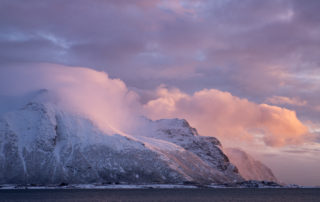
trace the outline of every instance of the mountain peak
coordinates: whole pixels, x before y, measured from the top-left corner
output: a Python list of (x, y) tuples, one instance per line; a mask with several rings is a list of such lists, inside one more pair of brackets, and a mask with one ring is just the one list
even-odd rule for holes
[(17, 183), (58, 184), (62, 182), (71, 183), (110, 183), (122, 182), (131, 184), (142, 183), (181, 183), (185, 181), (193, 181), (201, 184), (240, 182), (244, 180), (235, 167), (221, 149), (221, 144), (216, 138), (200, 136), (196, 130), (184, 119), (163, 119), (154, 121), (148, 120), (145, 127), (140, 128), (145, 132), (139, 135), (122, 133), (117, 134), (107, 133), (94, 124), (88, 117), (66, 111), (56, 105), (57, 99), (54, 93), (44, 89), (28, 95), (24, 107), (14, 108), (0, 116), (0, 183)]

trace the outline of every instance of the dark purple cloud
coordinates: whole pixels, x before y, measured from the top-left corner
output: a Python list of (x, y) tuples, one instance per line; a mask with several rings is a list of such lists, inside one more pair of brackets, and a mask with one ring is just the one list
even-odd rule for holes
[(320, 8), (319, 1), (282, 0), (264, 1), (247, 0), (239, 1), (173, 0), (151, 1), (147, 0), (131, 1), (127, 0), (113, 1), (92, 0), (62, 1), (31, 0), (27, 2), (23, 1), (0, 0), (0, 64), (7, 64), (13, 62), (46, 62), (77, 66), (84, 66), (106, 71), (113, 77), (119, 77), (131, 87), (146, 89), (152, 89), (163, 83), (170, 86), (175, 86), (189, 93), (204, 88), (216, 88), (256, 102), (262, 102), (273, 96), (296, 97), (307, 101), (307, 106), (294, 107), (303, 118), (315, 120), (320, 114), (312, 107), (318, 105), (320, 91), (319, 87), (320, 43), (320, 18), (318, 12)]

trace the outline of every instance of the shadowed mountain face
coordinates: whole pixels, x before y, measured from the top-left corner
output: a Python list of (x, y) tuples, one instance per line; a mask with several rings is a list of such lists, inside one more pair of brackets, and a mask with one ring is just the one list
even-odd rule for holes
[(237, 148), (225, 148), (227, 149), (223, 149), (223, 150), (228, 156), (230, 160), (233, 164), (237, 166), (242, 177), (243, 177), (247, 180), (263, 180), (272, 181), (276, 182), (277, 180), (272, 171), (272, 170), (265, 165), (259, 161), (256, 160), (248, 154), (242, 150)]
[[(32, 99), (28, 97), (28, 101), (16, 109), (1, 114), (0, 121), (0, 183), (22, 183), (55, 184), (63, 182), (68, 183), (115, 183), (119, 182), (128, 183), (181, 183), (185, 181), (193, 181), (199, 183), (227, 183), (243, 181), (243, 177), (238, 173), (237, 168), (229, 162), (228, 157), (222, 152), (220, 142), (214, 137), (199, 136), (196, 130), (189, 125), (187, 121), (179, 119), (166, 119), (155, 121), (145, 120), (140, 133), (128, 134), (108, 134), (104, 132), (91, 121), (83, 116), (64, 111), (49, 99)], [(41, 92), (41, 96), (47, 96), (48, 92)], [(266, 171), (262, 166), (262, 171)]]

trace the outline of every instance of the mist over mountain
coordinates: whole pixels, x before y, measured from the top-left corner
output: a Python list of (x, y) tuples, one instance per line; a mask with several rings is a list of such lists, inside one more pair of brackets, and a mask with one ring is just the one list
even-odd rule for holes
[(256, 160), (251, 156), (244, 151), (238, 148), (224, 148), (223, 150), (229, 158), (231, 162), (232, 163), (237, 166), (238, 169), (241, 176), (247, 180), (263, 180), (272, 181), (276, 182), (277, 180), (273, 173), (271, 169), (259, 161)]
[[(81, 115), (62, 110), (57, 104), (57, 97), (48, 90), (40, 90), (23, 96), (15, 98), (26, 103), (16, 104), (16, 108), (2, 113), (0, 119), (0, 184), (16, 183), (28, 184), (32, 183), (43, 184), (76, 183), (153, 183), (182, 183), (186, 181), (191, 181), (199, 183), (231, 183), (244, 181), (244, 177), (239, 174), (237, 169), (223, 152), (219, 141), (213, 137), (200, 136), (195, 129), (191, 127), (186, 120), (178, 119), (165, 119), (153, 121), (141, 117), (140, 133), (137, 129), (134, 134), (118, 133), (107, 133), (101, 130), (95, 123)], [(11, 98), (1, 100), (14, 100)]]
[(145, 116), (137, 94), (133, 91), (129, 90), (121, 80), (109, 78), (107, 74), (83, 68), (68, 68), (60, 66), (48, 67), (39, 65), (24, 72), (20, 67), (8, 69), (1, 75), (0, 99), (0, 183), (28, 184), (91, 183), (126, 183), (130, 184), (157, 183), (174, 183), (193, 182), (201, 184), (216, 183), (220, 184), (241, 182), (245, 180), (267, 180), (276, 181), (270, 169), (249, 157), (243, 151), (236, 153), (226, 153), (231, 155), (231, 162), (224, 152), (220, 141), (211, 134), (207, 136), (200, 134), (184, 119), (172, 118), (168, 119), (152, 120)]
[(0, 183), (32, 183), (49, 184), (65, 182), (70, 183), (115, 182), (136, 183), (176, 183), (186, 181), (209, 182), (230, 182), (243, 180), (236, 169), (222, 152), (218, 141), (211, 137), (202, 137), (198, 135), (195, 129), (191, 128), (186, 121), (177, 119), (153, 121), (145, 120), (149, 126), (150, 134), (144, 133), (134, 135), (124, 134), (108, 134), (99, 129), (92, 121), (79, 115), (63, 111), (50, 100), (50, 92), (42, 90), (32, 94), (37, 95), (18, 109), (2, 114), (0, 121), (0, 148), (1, 154), (0, 159), (1, 169)]

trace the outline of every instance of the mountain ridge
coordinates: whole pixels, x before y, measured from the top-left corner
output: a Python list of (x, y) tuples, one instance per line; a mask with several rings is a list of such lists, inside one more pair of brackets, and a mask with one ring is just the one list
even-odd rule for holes
[(140, 133), (136, 131), (134, 135), (123, 133), (108, 134), (102, 130), (89, 119), (80, 115), (67, 112), (59, 107), (56, 103), (55, 95), (51, 94), (48, 90), (41, 90), (25, 104), (0, 116), (0, 184), (28, 184), (33, 183), (37, 184), (82, 183), (126, 183), (130, 184), (149, 183), (180, 183), (188, 181), (201, 184), (220, 183), (235, 183), (245, 181), (237, 169), (223, 152), (219, 140), (213, 137), (200, 136), (195, 129), (191, 127), (185, 119), (164, 119), (153, 121), (144, 119), (144, 130)]

